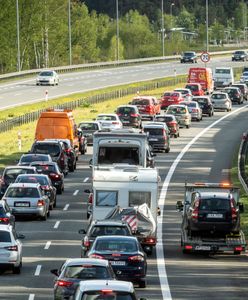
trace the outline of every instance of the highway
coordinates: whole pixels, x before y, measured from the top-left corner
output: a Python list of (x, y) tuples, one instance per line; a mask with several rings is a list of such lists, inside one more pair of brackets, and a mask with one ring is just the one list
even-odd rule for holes
[[(239, 144), (243, 132), (247, 130), (248, 118), (248, 106), (246, 101), (243, 106), (234, 105), (232, 113), (216, 112), (214, 118), (204, 117), (202, 122), (193, 122), (191, 129), (181, 129), (180, 138), (171, 140), (171, 152), (167, 154), (163, 153), (157, 153), (156, 162), (161, 178), (159, 204), (163, 206), (163, 217), (161, 217), (162, 240), (158, 247), (158, 258), (155, 251), (148, 259), (147, 289), (137, 289), (138, 297), (146, 297), (150, 300), (214, 299), (219, 300), (246, 299), (248, 292), (248, 259), (246, 253), (240, 256), (228, 255), (219, 255), (212, 257), (200, 255), (183, 255), (180, 249), (180, 230), (181, 214), (175, 210), (176, 201), (183, 199), (184, 185), (185, 181), (190, 182), (202, 181), (217, 182), (224, 180), (229, 180), (229, 172), (233, 155)], [(24, 248), (23, 267), (21, 275), (13, 275), (10, 271), (0, 274), (0, 299), (9, 300), (48, 300), (52, 299), (53, 276), (49, 271), (60, 266), (66, 258), (79, 257), (80, 251), (81, 235), (78, 234), (78, 230), (86, 225), (86, 204), (87, 196), (83, 191), (91, 186), (91, 171), (87, 163), (91, 157), (92, 150), (89, 146), (87, 154), (80, 157), (77, 170), (66, 177), (65, 193), (58, 196), (57, 208), (51, 211), (51, 216), (46, 222), (42, 221), (22, 219), (17, 222), (16, 229), (27, 237), (23, 240)]]

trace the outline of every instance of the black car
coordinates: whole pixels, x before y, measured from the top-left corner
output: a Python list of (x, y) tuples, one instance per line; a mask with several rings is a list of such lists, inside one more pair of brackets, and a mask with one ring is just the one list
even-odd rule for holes
[(51, 273), (55, 275), (54, 284), (54, 299), (58, 300), (71, 299), (74, 295), (79, 285), (80, 281), (102, 279), (111, 280), (115, 279), (115, 275), (110, 263), (106, 260), (100, 259), (78, 258), (73, 259), (69, 259), (58, 269), (52, 269)]
[(23, 174), (33, 174), (37, 173), (37, 172), (35, 167), (25, 166), (9, 166), (5, 168), (2, 175), (0, 179), (0, 197), (2, 197), (10, 184), (15, 182), (16, 179), (18, 175)]
[(234, 52), (232, 57), (232, 61), (247, 61), (248, 59), (248, 55), (247, 51), (242, 50), (238, 50)]
[(50, 163), (43, 162), (45, 163), (39, 162), (34, 162), (30, 165), (36, 167), (38, 173), (48, 175), (48, 176), (52, 182), (53, 186), (56, 187), (57, 191), (58, 194), (62, 194), (62, 193), (64, 190), (64, 175), (63, 173), (56, 162), (48, 162)]
[(39, 183), (41, 187), (45, 194), (46, 195), (47, 195), (50, 201), (50, 203), (49, 208), (52, 209), (55, 207), (56, 207), (56, 195), (57, 191), (55, 187), (53, 186), (51, 181), (48, 175), (42, 174), (30, 174), (28, 175), (24, 174), (22, 175), (18, 175), (18, 176), (15, 181), (15, 183)]
[(235, 83), (234, 85), (233, 83), (231, 87), (236, 87), (240, 89), (241, 93), (242, 93), (245, 100), (247, 101), (248, 99), (248, 88), (246, 84), (244, 83)]
[(142, 288), (146, 287), (146, 280), (147, 264), (146, 255), (136, 237), (126, 236), (98, 236), (92, 246), (90, 250), (87, 254), (89, 258), (93, 258), (104, 259), (109, 260), (111, 264), (116, 275), (117, 279), (131, 281), (137, 283)]
[(179, 137), (180, 134), (179, 129), (179, 125), (177, 120), (175, 116), (171, 114), (166, 114), (162, 115), (159, 115), (155, 116), (154, 121), (155, 122), (164, 122), (167, 126), (169, 130), (171, 138), (172, 137), (174, 136), (175, 138)]
[(35, 161), (52, 162), (52, 159), (50, 155), (48, 154), (42, 154), (34, 153), (30, 154), (30, 153), (28, 154), (23, 154), (19, 160), (18, 164), (17, 165), (25, 166), (29, 166), (30, 164), (31, 163)]
[(15, 216), (12, 214), (10, 209), (8, 205), (5, 200), (0, 200), (0, 225), (2, 224), (7, 225), (9, 224), (15, 227)]
[(222, 91), (225, 92), (229, 95), (229, 99), (230, 98), (232, 102), (237, 102), (238, 104), (242, 104), (244, 101), (243, 95), (241, 91), (238, 87), (227, 87)]
[(197, 56), (196, 52), (190, 51), (186, 51), (188, 52), (184, 52), (181, 57), (180, 62), (183, 63), (189, 62), (192, 63), (197, 63)]
[(200, 107), (202, 110), (202, 114), (204, 115), (208, 115), (210, 117), (214, 115), (214, 109), (213, 105), (209, 96), (194, 96), (192, 99), (192, 101), (194, 101), (198, 102)]
[(82, 241), (81, 252), (81, 257), (85, 256), (87, 252), (88, 251), (95, 240), (97, 236), (115, 235), (132, 236), (132, 232), (130, 227), (127, 223), (123, 221), (103, 220), (95, 221), (93, 220), (88, 227), (87, 231), (83, 230), (79, 230), (79, 234), (80, 233), (86, 234), (85, 235)]
[(85, 136), (87, 139), (87, 143), (88, 145), (92, 145), (93, 143), (93, 134), (98, 131), (102, 129), (101, 126), (101, 124), (97, 121), (84, 121), (79, 123), (78, 128), (81, 129), (83, 136)]
[(151, 122), (153, 123), (149, 123), (145, 124), (143, 129), (148, 135), (148, 140), (153, 150), (159, 150), (164, 151), (169, 154), (170, 148), (170, 132), (166, 124), (162, 122)]
[(117, 107), (116, 113), (119, 117), (124, 127), (125, 126), (129, 126), (133, 127), (140, 128), (142, 127), (142, 123), (141, 116), (137, 107), (138, 106), (132, 105), (122, 105)]
[(68, 158), (66, 154), (65, 148), (62, 142), (58, 141), (50, 140), (45, 140), (43, 141), (35, 141), (32, 146), (31, 149), (30, 153), (32, 153), (49, 154), (54, 162), (56, 162), (64, 174), (67, 175), (69, 170), (68, 165)]
[(233, 233), (239, 233), (240, 229), (240, 212), (239, 207), (232, 196), (228, 193), (220, 192), (216, 192), (214, 196), (206, 191), (201, 193), (195, 193), (192, 198), (190, 207), (187, 211), (188, 229), (189, 234), (193, 235), (200, 231), (209, 233), (214, 232), (216, 233), (219, 232), (226, 234)]

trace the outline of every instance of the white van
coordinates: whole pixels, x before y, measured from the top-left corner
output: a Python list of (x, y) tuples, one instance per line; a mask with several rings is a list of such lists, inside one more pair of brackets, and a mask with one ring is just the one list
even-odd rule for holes
[(231, 86), (234, 82), (234, 76), (232, 67), (216, 67), (214, 70), (213, 78), (214, 80), (214, 87), (217, 88), (221, 88)]

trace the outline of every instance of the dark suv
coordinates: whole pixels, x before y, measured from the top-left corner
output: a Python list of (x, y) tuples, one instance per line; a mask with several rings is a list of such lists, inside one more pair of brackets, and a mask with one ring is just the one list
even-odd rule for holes
[(137, 107), (138, 106), (132, 105), (123, 105), (117, 107), (116, 113), (119, 117), (124, 127), (125, 126), (130, 126), (134, 127), (141, 128), (142, 126), (141, 116)]
[(242, 104), (244, 100), (243, 95), (240, 89), (236, 87), (234, 87), (230, 86), (232, 87), (227, 87), (222, 91), (225, 92), (229, 95), (229, 96), (232, 102), (237, 102), (238, 104)]
[(209, 96), (195, 96), (191, 99), (194, 101), (198, 102), (200, 107), (202, 110), (202, 114), (204, 115), (208, 115), (210, 117), (214, 115), (214, 109), (213, 105)]
[(246, 60), (247, 62), (248, 58), (248, 53), (246, 51), (242, 50), (238, 50), (234, 52), (232, 57), (232, 61), (244, 61)]
[(181, 63), (191, 62), (192, 63), (197, 63), (197, 57), (196, 52), (190, 51), (186, 51), (188, 52), (184, 52), (181, 57), (180, 60)]
[(43, 141), (37, 141), (33, 143), (30, 153), (34, 153), (49, 154), (52, 158), (53, 161), (57, 163), (62, 172), (66, 175), (67, 175), (69, 170), (68, 165), (68, 157), (67, 157), (65, 148), (63, 142), (59, 141), (50, 140), (47, 140)]
[(245, 100), (247, 101), (248, 99), (248, 88), (246, 84), (244, 83), (235, 83), (234, 85), (233, 83), (231, 87), (235, 87), (239, 88), (242, 93)]
[(191, 205), (187, 211), (188, 229), (189, 234), (193, 235), (199, 231), (211, 233), (216, 232), (220, 232), (225, 234), (234, 233), (239, 233), (240, 229), (240, 210), (240, 206), (236, 202), (230, 193), (224, 192), (217, 192), (213, 195), (206, 192), (200, 193), (195, 193), (192, 198)]

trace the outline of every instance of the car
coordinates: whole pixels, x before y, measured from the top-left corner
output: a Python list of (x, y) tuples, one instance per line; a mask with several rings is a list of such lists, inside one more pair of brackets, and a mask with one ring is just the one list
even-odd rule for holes
[(192, 100), (192, 93), (190, 89), (186, 88), (177, 88), (173, 90), (176, 92), (180, 92), (182, 95), (184, 99), (184, 101), (188, 101)]
[(205, 94), (204, 90), (203, 89), (201, 84), (199, 83), (187, 83), (185, 87), (186, 89), (190, 89), (193, 96), (201, 96)]
[(240, 78), (240, 83), (246, 83), (244, 84), (248, 85), (248, 71), (244, 71), (246, 72), (243, 72)]
[(85, 256), (87, 252), (88, 251), (95, 240), (97, 236), (114, 235), (132, 236), (132, 231), (129, 225), (125, 221), (113, 220), (92, 220), (89, 225), (86, 232), (84, 229), (79, 230), (80, 235), (81, 234), (85, 234), (83, 240), (82, 239), (81, 257)]
[(62, 171), (60, 169), (57, 163), (53, 162), (46, 163), (40, 162), (34, 162), (30, 164), (32, 165), (30, 166), (34, 166), (37, 170), (38, 173), (48, 175), (54, 187), (56, 187), (57, 193), (58, 194), (62, 194), (62, 193), (64, 190), (64, 175)]
[(41, 72), (40, 72), (37, 77), (36, 80), (36, 85), (58, 85), (59, 81), (59, 77), (57, 73), (53, 70), (45, 70)]
[(198, 102), (194, 101), (187, 101), (180, 103), (187, 106), (189, 111), (191, 115), (191, 119), (194, 120), (198, 121), (198, 122), (202, 120), (202, 110), (199, 105)]
[(50, 202), (48, 197), (41, 188), (40, 184), (36, 183), (12, 183), (8, 188), (3, 196), (3, 200), (5, 200), (15, 216), (18, 215), (28, 215), (28, 216), (32, 215), (37, 217), (44, 221), (45, 221), (50, 214), (49, 208)]
[(234, 52), (232, 56), (232, 61), (247, 61), (248, 59), (248, 55), (247, 51), (243, 50), (238, 50)]
[(1, 229), (1, 225), (8, 225), (8, 224), (14, 227), (15, 227), (15, 217), (12, 213), (11, 210), (5, 200), (0, 200), (0, 227)]
[(0, 196), (2, 197), (5, 192), (10, 184), (15, 182), (15, 178), (16, 179), (18, 175), (23, 174), (33, 174), (37, 173), (36, 169), (35, 167), (27, 166), (7, 166), (3, 171), (3, 173), (1, 177), (0, 178)]
[(150, 96), (135, 96), (129, 104), (137, 106), (142, 119), (148, 119), (153, 120), (154, 116), (158, 114), (160, 114), (161, 108), (160, 103), (156, 97)]
[(216, 192), (215, 194), (202, 191), (204, 192), (198, 192), (193, 195), (189, 209), (187, 211), (187, 224), (190, 235), (193, 235), (200, 231), (211, 232), (223, 232), (227, 234), (234, 233), (239, 233), (240, 229), (240, 216), (239, 207), (232, 196), (229, 192)]
[(160, 101), (161, 105), (161, 109), (167, 109), (168, 106), (174, 104), (180, 104), (180, 102), (184, 101), (184, 98), (181, 92), (177, 92), (173, 91), (172, 92), (168, 91), (169, 92), (164, 92), (164, 93), (161, 97)]
[(152, 123), (148, 123), (143, 126), (143, 131), (148, 134), (148, 140), (153, 150), (162, 151), (166, 151), (164, 152), (169, 153), (170, 149), (170, 132), (165, 122), (153, 122)]
[[(94, 299), (105, 300), (138, 300), (134, 290), (133, 284), (131, 282), (111, 280), (96, 280), (92, 281), (81, 281), (75, 295), (75, 300), (90, 300)], [(139, 298), (139, 300), (146, 300), (146, 298)]]
[(243, 97), (247, 102), (248, 98), (248, 88), (246, 84), (242, 83), (235, 83), (230, 87), (238, 87), (242, 93), (243, 95)]
[(180, 127), (184, 127), (185, 126), (186, 128), (190, 128), (191, 124), (191, 114), (190, 114), (187, 106), (183, 105), (179, 104), (181, 105), (170, 105), (167, 110), (166, 113), (167, 114), (173, 114), (176, 118), (178, 122)]
[(21, 234), (17, 234), (15, 228), (9, 225), (1, 225), (0, 228), (0, 265), (9, 268), (11, 268), (14, 274), (19, 274), (21, 273), (22, 265), (22, 256), (23, 258), (22, 244), (20, 240), (21, 239), (25, 238), (25, 236)]
[(183, 63), (189, 62), (193, 63), (197, 63), (197, 56), (196, 52), (190, 51), (186, 51), (188, 52), (183, 52), (182, 57), (181, 55), (180, 62)]
[(92, 145), (93, 143), (93, 136), (94, 132), (98, 131), (102, 129), (101, 124), (97, 121), (83, 121), (85, 122), (81, 122), (78, 124), (78, 128), (80, 128), (82, 132), (83, 136), (84, 136), (88, 139), (87, 140), (88, 145)]
[(32, 146), (30, 152), (31, 153), (49, 154), (52, 158), (53, 161), (57, 163), (62, 172), (66, 175), (67, 175), (69, 170), (68, 163), (68, 157), (67, 157), (65, 148), (63, 142), (61, 142), (57, 140), (52, 140), (46, 139), (48, 140), (39, 141), (35, 141)]
[(121, 129), (123, 126), (121, 121), (118, 115), (116, 114), (98, 114), (96, 118), (96, 122), (97, 120), (101, 125), (102, 129), (111, 129), (109, 130), (116, 129)]
[(47, 175), (43, 174), (21, 174), (23, 175), (18, 175), (18, 176), (15, 181), (15, 183), (39, 183), (45, 194), (46, 195), (48, 196), (50, 205), (49, 206), (50, 209), (54, 209), (52, 208), (56, 207), (56, 196), (57, 192), (56, 188), (52, 185), (52, 183), (50, 179)]
[(232, 102), (227, 93), (221, 92), (215, 91), (217, 92), (212, 93), (211, 98), (212, 104), (213, 102), (214, 110), (223, 110), (228, 112), (232, 110)]
[[(82, 130), (79, 128), (77, 128), (77, 134), (79, 149), (78, 149), (81, 154), (85, 154), (87, 151), (88, 140), (86, 136), (84, 136)], [(75, 144), (74, 149), (77, 150), (77, 145), (76, 146)]]
[(200, 107), (202, 110), (202, 114), (204, 115), (208, 115), (210, 117), (214, 115), (214, 108), (210, 98), (207, 94), (206, 96), (193, 96), (192, 101), (194, 101), (198, 102)]
[(36, 161), (52, 162), (52, 159), (50, 155), (48, 154), (43, 154), (31, 153), (33, 154), (27, 153), (29, 154), (23, 154), (20, 158), (17, 164), (17, 165), (24, 166), (29, 166), (31, 162)]
[(105, 259), (109, 260), (112, 266), (118, 280), (126, 280), (137, 283), (142, 288), (146, 287), (147, 258), (145, 253), (136, 237), (130, 236), (98, 236), (94, 242), (91, 248), (87, 254), (88, 258), (92, 258)]
[(55, 275), (54, 282), (54, 299), (60, 300), (67, 299), (71, 299), (74, 295), (81, 281), (92, 280), (115, 280), (115, 275), (111, 265), (108, 260), (101, 259), (79, 258), (75, 258), (73, 259), (67, 259), (62, 265), (59, 269), (52, 269), (51, 273)]
[(142, 128), (142, 123), (141, 116), (138, 109), (136, 105), (121, 105), (117, 107), (116, 112), (116, 113), (119, 117), (124, 127), (125, 126), (129, 126), (138, 128)]
[(237, 104), (242, 104), (244, 101), (243, 95), (241, 91), (238, 87), (227, 87), (222, 91), (228, 94), (230, 99), (231, 99), (232, 103), (235, 102), (239, 103)]
[(227, 87), (231, 86), (234, 82), (234, 75), (233, 68), (231, 67), (215, 67), (213, 72), (214, 86), (215, 89)]
[(154, 121), (155, 122), (162, 122), (166, 123), (167, 126), (169, 130), (171, 138), (173, 135), (175, 138), (179, 137), (179, 125), (175, 116), (171, 114), (165, 114), (163, 115), (159, 115), (155, 116)]

